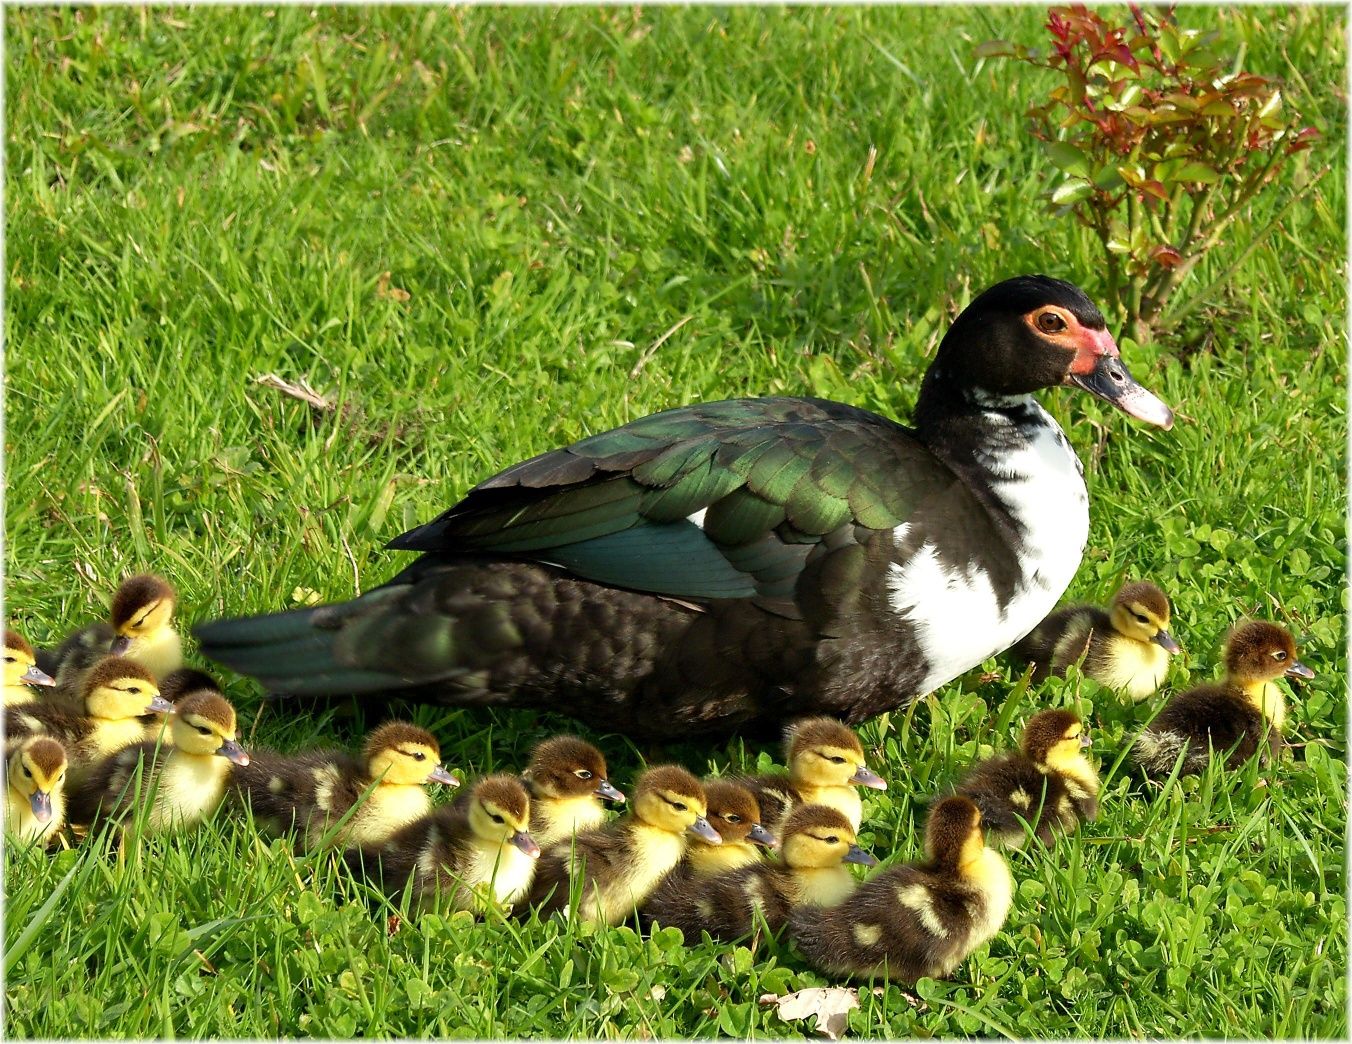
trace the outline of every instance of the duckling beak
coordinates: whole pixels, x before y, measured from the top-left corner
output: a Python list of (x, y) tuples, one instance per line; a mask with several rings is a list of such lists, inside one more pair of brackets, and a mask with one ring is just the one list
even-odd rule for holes
[(1092, 740), (1090, 736), (1086, 731), (1079, 736), (1079, 746), (1083, 749), (1087, 749), (1092, 746)]
[(597, 796), (609, 801), (620, 803), (624, 803), (626, 799), (624, 794), (607, 780), (603, 778), (597, 785), (593, 793)]
[(879, 790), (887, 790), (887, 784), (885, 780), (866, 766), (862, 766), (848, 779), (849, 783)]
[(236, 741), (228, 739), (223, 741), (221, 746), (216, 753), (227, 758), (231, 763), (241, 766), (249, 766), (251, 758)]
[(438, 764), (429, 774), (427, 778), (427, 782), (433, 782), (458, 787), (461, 781), (444, 767)]
[(541, 853), (540, 846), (529, 833), (523, 830), (518, 830), (509, 839), (509, 843), (516, 847), (530, 858), (538, 859)]
[(1284, 672), (1287, 677), (1298, 677), (1306, 679), (1311, 679), (1316, 676), (1313, 670), (1298, 661), (1290, 664)]
[(756, 823), (747, 834), (747, 840), (751, 841), (752, 843), (762, 845), (769, 848), (773, 848), (777, 847), (778, 843), (777, 839), (765, 828), (761, 824)]
[(131, 643), (132, 639), (124, 635), (119, 635), (115, 637), (110, 646), (110, 654), (116, 656), (120, 656), (125, 654)]
[(1095, 339), (1078, 351), (1066, 380), (1111, 404), (1130, 416), (1167, 430), (1173, 426), (1173, 413), (1165, 403), (1134, 380), (1120, 358), (1115, 342), (1106, 331), (1086, 331)]
[(866, 866), (878, 866), (879, 860), (863, 849), (856, 844), (852, 844), (843, 859), (843, 862), (856, 864)]
[(167, 699), (157, 694), (151, 700), (147, 712), (171, 713), (174, 709), (174, 704)]
[(56, 682), (51, 676), (34, 664), (28, 667), (24, 674), (20, 676), (19, 681), (28, 685), (47, 686), (55, 686)]
[(709, 844), (718, 845), (722, 844), (722, 837), (710, 824), (706, 818), (702, 816), (696, 819), (687, 829), (690, 833)]
[(36, 791), (30, 797), (30, 806), (35, 819), (40, 823), (47, 823), (51, 818), (53, 813), (51, 793)]
[(1161, 647), (1168, 653), (1172, 655), (1176, 655), (1182, 652), (1181, 646), (1177, 642), (1166, 630), (1161, 630), (1153, 637), (1152, 641)]

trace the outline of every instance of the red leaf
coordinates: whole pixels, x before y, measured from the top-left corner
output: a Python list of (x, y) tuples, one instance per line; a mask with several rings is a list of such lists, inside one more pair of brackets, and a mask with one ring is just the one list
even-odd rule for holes
[(1176, 268), (1183, 260), (1182, 256), (1174, 247), (1167, 245), (1160, 245), (1151, 250), (1150, 257), (1162, 267), (1169, 269)]

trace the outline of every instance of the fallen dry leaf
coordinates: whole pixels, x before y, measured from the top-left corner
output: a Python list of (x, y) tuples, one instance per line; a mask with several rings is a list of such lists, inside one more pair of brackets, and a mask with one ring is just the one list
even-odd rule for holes
[(831, 988), (810, 988), (782, 996), (767, 994), (760, 998), (761, 1004), (773, 1004), (777, 1006), (777, 1013), (783, 1021), (792, 1022), (816, 1016), (815, 1031), (831, 1040), (838, 1040), (847, 1030), (849, 1011), (859, 1007), (857, 990), (832, 986)]
[(254, 378), (254, 382), (281, 392), (286, 395), (304, 402), (316, 410), (329, 411), (334, 409), (334, 402), (314, 389), (304, 377), (293, 383), (271, 372)]

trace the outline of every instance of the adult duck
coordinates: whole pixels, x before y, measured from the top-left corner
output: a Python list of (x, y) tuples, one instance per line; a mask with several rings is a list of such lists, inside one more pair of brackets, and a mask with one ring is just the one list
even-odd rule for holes
[(1060, 428), (1032, 395), (1042, 389), (1073, 384), (1152, 424), (1170, 427), (1170, 409), (1131, 379), (1099, 309), (1073, 284), (1043, 276), (1021, 276), (986, 289), (954, 321), (925, 376), (911, 428), (852, 406), (813, 398), (740, 399), (668, 410), (517, 464), (483, 482), (437, 518), (394, 539), (389, 547), (425, 552), (386, 584), (353, 601), (269, 616), (213, 622), (196, 629), (205, 653), (285, 694), (392, 693), (438, 703), (519, 705), (556, 710), (605, 729), (658, 739), (762, 727), (816, 712), (855, 722), (908, 703), (1012, 645), (1049, 613), (1079, 566), (1088, 531), (1088, 500), (1080, 463)]

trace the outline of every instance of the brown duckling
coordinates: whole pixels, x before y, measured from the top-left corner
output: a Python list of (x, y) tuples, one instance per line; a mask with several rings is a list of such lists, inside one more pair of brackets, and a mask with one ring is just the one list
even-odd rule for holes
[(1076, 605), (1057, 610), (1010, 650), (1016, 658), (1034, 664), (1033, 681), (1042, 681), (1051, 674), (1062, 678), (1071, 664), (1081, 663), (1084, 674), (1106, 687), (1125, 692), (1134, 700), (1142, 700), (1153, 694), (1166, 678), (1169, 656), (1182, 650), (1168, 631), (1171, 613), (1170, 602), (1162, 590), (1153, 583), (1142, 581), (1126, 584), (1116, 594), (1107, 610), (1093, 605)]
[(471, 787), (466, 802), (443, 806), (392, 834), (383, 844), (349, 849), (345, 858), (350, 868), (374, 878), (391, 898), (409, 888), (414, 910), (464, 909), (482, 912), (491, 907), (509, 908), (528, 894), (541, 850), (529, 832), (531, 797), (518, 778), (504, 774), (486, 777)]
[(1013, 879), (1000, 853), (984, 845), (980, 810), (965, 796), (950, 796), (934, 804), (926, 826), (926, 862), (895, 867), (872, 876), (835, 907), (798, 906), (789, 920), (794, 941), (809, 963), (827, 975), (878, 976), (912, 984), (922, 976), (940, 978), (949, 975), (968, 954), (994, 936), (1004, 922), (1012, 901)]
[(306, 847), (317, 847), (331, 834), (330, 842), (344, 846), (381, 844), (399, 829), (431, 813), (433, 805), (425, 786), (435, 782), (457, 787), (460, 781), (441, 765), (439, 743), (427, 730), (398, 720), (381, 725), (368, 736), (359, 759), (335, 750), (307, 751), (288, 756), (269, 751), (254, 751), (250, 765), (235, 771), (232, 781), (238, 795), (249, 804), (259, 824), (271, 832), (282, 833), (296, 827), (304, 832)]
[(160, 696), (153, 675), (144, 667), (124, 658), (107, 656), (86, 673), (82, 685), (82, 705), (84, 713), (78, 714), (45, 703), (6, 708), (4, 721), (8, 744), (31, 735), (48, 735), (63, 744), (70, 764), (70, 784), (74, 785), (91, 766), (125, 747), (157, 738), (162, 726), (161, 719), (144, 717), (155, 713), (171, 711), (173, 706)]
[(36, 702), (38, 698), (32, 686), (50, 687), (55, 685), (55, 680), (38, 666), (34, 649), (18, 632), (8, 628), (4, 635), (4, 706), (9, 707)]
[(578, 894), (578, 917), (591, 922), (614, 924), (632, 915), (684, 856), (687, 835), (695, 835), (717, 845), (721, 840), (706, 818), (707, 802), (704, 788), (695, 777), (679, 766), (667, 765), (648, 769), (637, 781), (630, 813), (609, 824), (555, 845), (541, 860), (529, 897), (530, 905), (539, 909), (541, 916), (567, 908), (574, 888)]
[(601, 801), (625, 802), (625, 795), (609, 782), (605, 758), (596, 747), (578, 738), (564, 735), (545, 740), (536, 746), (522, 778), (531, 796), (531, 816), (530, 833), (544, 850), (579, 833), (599, 827), (605, 822), (605, 808)]
[(1275, 682), (1280, 677), (1314, 678), (1314, 672), (1296, 659), (1296, 644), (1286, 629), (1268, 622), (1250, 621), (1233, 628), (1227, 639), (1224, 654), (1225, 677), (1221, 683), (1198, 686), (1171, 698), (1134, 743), (1132, 755), (1148, 776), (1167, 777), (1182, 752), (1181, 775), (1196, 774), (1206, 767), (1212, 752), (1227, 753), (1225, 768), (1237, 768), (1256, 753), (1276, 757), (1283, 745), (1282, 732), (1286, 717), (1286, 698)]
[(681, 867), (687, 867), (696, 876), (719, 874), (761, 861), (762, 848), (775, 848), (776, 839), (760, 822), (759, 807), (752, 792), (738, 782), (728, 779), (716, 778), (703, 781), (707, 805), (706, 819), (722, 840), (713, 844), (704, 836), (695, 835), (690, 838)]
[(64, 790), (67, 762), (65, 750), (57, 740), (42, 736), (32, 736), (15, 744), (7, 764), (5, 820), (5, 832), (24, 843), (46, 844), (65, 823), (66, 800)]
[(822, 804), (842, 812), (857, 831), (862, 823), (862, 801), (856, 788), (862, 786), (885, 791), (887, 783), (867, 766), (862, 745), (853, 731), (829, 716), (801, 720), (788, 727), (785, 739), (788, 774), (761, 774), (740, 781), (754, 793), (761, 811), (761, 821), (769, 830), (775, 830), (790, 810), (798, 804)]
[(1092, 744), (1078, 716), (1067, 710), (1045, 710), (1031, 717), (1023, 732), (1020, 752), (1000, 754), (972, 767), (958, 785), (955, 792), (971, 799), (981, 811), (988, 838), (1016, 848), (1021, 847), (1027, 837), (1024, 820), (1044, 844), (1052, 844), (1056, 830), (1071, 831), (1081, 819), (1091, 821), (1097, 816), (1099, 780), (1084, 751)]
[(56, 650), (42, 655), (48, 662), (41, 665), (56, 677), (59, 693), (69, 701), (80, 689), (83, 675), (101, 659), (109, 655), (122, 656), (145, 667), (155, 678), (161, 678), (182, 666), (181, 640), (173, 625), (177, 597), (173, 586), (159, 576), (143, 574), (125, 578), (114, 594), (108, 619), (79, 629), (66, 638)]
[(153, 834), (193, 825), (214, 812), (226, 795), (232, 766), (248, 766), (250, 758), (236, 741), (236, 714), (232, 705), (217, 692), (198, 690), (183, 696), (174, 707), (169, 722), (169, 743), (149, 741), (122, 750), (104, 760), (72, 787), (68, 814), (72, 822), (91, 825), (106, 819), (124, 821), (142, 805), (146, 806), (145, 831)]
[(876, 865), (877, 860), (857, 845), (854, 829), (841, 812), (821, 805), (799, 805), (784, 820), (781, 862), (757, 861), (723, 873), (703, 877), (679, 870), (668, 877), (644, 906), (643, 920), (680, 928), (688, 941), (694, 942), (704, 930), (716, 939), (730, 940), (750, 934), (758, 924), (757, 911), (772, 934), (781, 931), (793, 908), (801, 903), (832, 907), (852, 892), (856, 883), (844, 864)]

